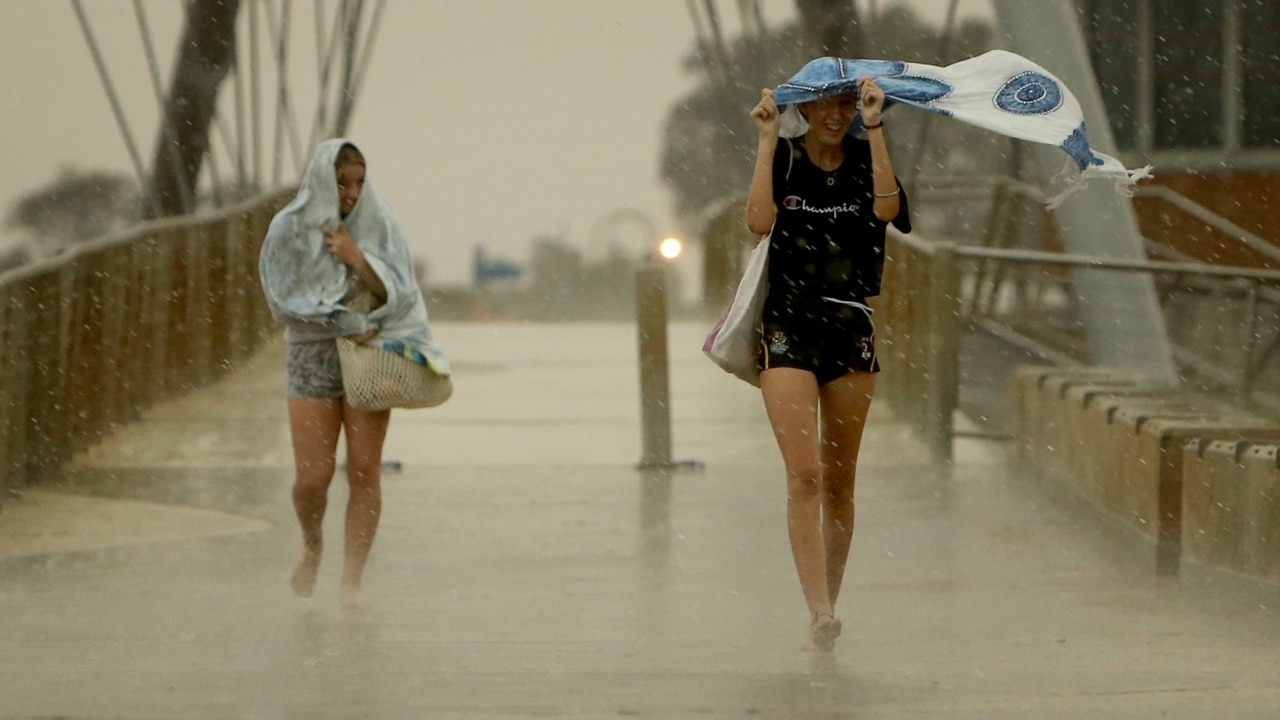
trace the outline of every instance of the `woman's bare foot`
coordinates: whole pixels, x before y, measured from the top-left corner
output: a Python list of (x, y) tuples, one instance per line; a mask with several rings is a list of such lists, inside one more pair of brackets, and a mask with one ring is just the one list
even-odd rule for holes
[(343, 587), (340, 593), (340, 598), (341, 606), (344, 611), (358, 611), (367, 609), (371, 607), (372, 603), (363, 596), (358, 587), (354, 588)]
[(313, 546), (305, 544), (301, 555), (291, 577), (291, 587), (296, 596), (307, 598), (312, 595), (317, 578), (320, 564), (322, 545), (318, 543)]
[(835, 640), (841, 633), (843, 624), (830, 613), (824, 612), (815, 613), (814, 618), (811, 623), (808, 635), (802, 649), (807, 652), (824, 653), (829, 653), (834, 650)]

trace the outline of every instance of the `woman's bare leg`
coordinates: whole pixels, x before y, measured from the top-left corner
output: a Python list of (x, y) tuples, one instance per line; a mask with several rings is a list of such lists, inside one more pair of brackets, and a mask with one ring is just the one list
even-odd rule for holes
[(295, 481), (292, 492), (294, 507), (303, 535), (302, 553), (291, 577), (291, 586), (296, 595), (308, 597), (312, 594), (318, 573), (323, 546), (323, 521), (327, 505), (327, 493), (334, 474), (336, 445), (342, 422), (341, 400), (335, 399), (289, 399), (288, 407), (295, 466)]
[(835, 607), (841, 588), (850, 548), (855, 519), (855, 504), (854, 495), (857, 459), (877, 376), (872, 373), (854, 372), (824, 385), (819, 391), (821, 407), (823, 480), (824, 488), (822, 525), (825, 542), (826, 580), (831, 607)]
[(353, 408), (344, 404), (343, 419), (347, 441), (347, 470), (350, 492), (345, 521), (344, 563), (340, 588), (341, 605), (346, 609), (359, 609), (369, 605), (360, 592), (363, 574), (380, 520), (381, 504), (380, 475), (383, 445), (390, 418), (390, 411), (367, 411)]
[(787, 475), (787, 514), (789, 539), (802, 590), (813, 621), (804, 649), (827, 650), (832, 637), (825, 637), (834, 618), (827, 585), (824, 540), (821, 526), (822, 472), (818, 426), (818, 387), (812, 372), (789, 368), (771, 368), (761, 373), (761, 386), (767, 413), (782, 455)]

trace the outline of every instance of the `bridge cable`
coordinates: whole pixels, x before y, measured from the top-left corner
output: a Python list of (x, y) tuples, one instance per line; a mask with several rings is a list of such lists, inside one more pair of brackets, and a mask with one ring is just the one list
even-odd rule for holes
[[(162, 81), (146, 16), (140, 0), (134, 0), (135, 14), (152, 83), (153, 90), (161, 113), (161, 132), (164, 143), (176, 142), (172, 127), (165, 120), (165, 100)], [(180, 198), (184, 214), (190, 213), (194, 207), (192, 189), (189, 185), (185, 173), (181, 173), (181, 160), (177, 153), (163, 152), (169, 158), (177, 181)]]
[[(72, 6), (78, 20), (110, 104), (140, 182), (145, 188), (147, 176), (142, 161), (113, 85), (80, 0), (70, 0)], [(147, 197), (148, 209), (153, 206), (153, 198)]]

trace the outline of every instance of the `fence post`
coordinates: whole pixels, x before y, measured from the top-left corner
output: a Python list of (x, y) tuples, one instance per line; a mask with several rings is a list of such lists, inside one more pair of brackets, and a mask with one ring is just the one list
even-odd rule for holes
[(929, 285), (929, 330), (927, 358), (927, 436), (932, 461), (943, 464), (951, 462), (954, 425), (954, 412), (958, 405), (958, 369), (961, 331), (960, 326), (960, 309), (959, 272), (954, 242), (940, 242), (935, 245), (929, 258), (931, 281)]

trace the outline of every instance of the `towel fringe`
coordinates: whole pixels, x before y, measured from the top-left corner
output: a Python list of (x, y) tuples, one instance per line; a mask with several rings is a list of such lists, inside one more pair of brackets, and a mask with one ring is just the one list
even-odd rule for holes
[(1045, 200), (1046, 208), (1052, 210), (1058, 208), (1071, 196), (1080, 190), (1087, 181), (1094, 179), (1106, 179), (1112, 182), (1117, 195), (1128, 198), (1133, 196), (1135, 184), (1139, 181), (1154, 178), (1153, 167), (1149, 165), (1133, 169), (1126, 169), (1121, 172), (1088, 168), (1082, 172), (1078, 171), (1072, 163), (1068, 162), (1066, 168), (1054, 178), (1051, 184), (1062, 189)]

